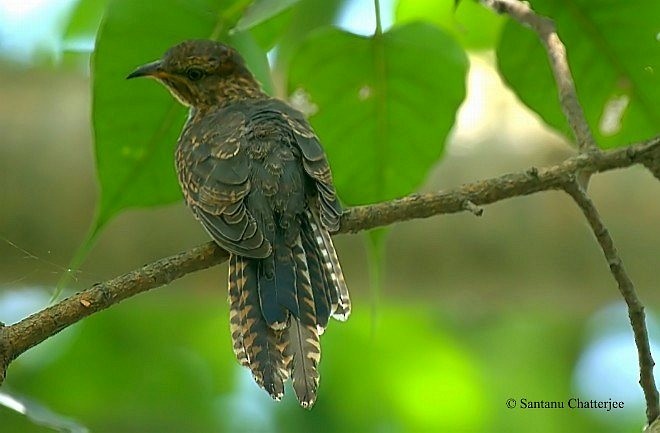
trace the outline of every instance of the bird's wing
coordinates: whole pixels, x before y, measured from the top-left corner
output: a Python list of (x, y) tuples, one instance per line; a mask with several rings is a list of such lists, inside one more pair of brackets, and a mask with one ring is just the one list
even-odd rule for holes
[(271, 245), (264, 236), (259, 224), (246, 207), (245, 199), (251, 190), (250, 171), (250, 159), (247, 153), (247, 122), (246, 115), (238, 109), (226, 109), (213, 116), (208, 116), (190, 126), (181, 139), (188, 141), (177, 149), (177, 169), (187, 203), (208, 232), (217, 243), (230, 252), (243, 256), (258, 258), (267, 257), (271, 252)]
[(278, 100), (274, 99), (270, 102), (279, 110), (293, 132), (296, 142), (302, 153), (305, 172), (314, 180), (319, 197), (321, 222), (327, 230), (334, 231), (338, 230), (342, 211), (333, 183), (330, 167), (323, 149), (318, 138), (302, 113)]

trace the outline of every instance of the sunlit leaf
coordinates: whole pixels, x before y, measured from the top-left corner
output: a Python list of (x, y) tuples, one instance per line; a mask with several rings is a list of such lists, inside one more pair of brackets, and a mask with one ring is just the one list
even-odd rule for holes
[(93, 39), (96, 34), (104, 12), (109, 0), (79, 0), (72, 12), (65, 30), (64, 35), (64, 40)]
[[(479, 382), (479, 364), (455, 338), (438, 325), (433, 312), (421, 308), (409, 309), (401, 305), (393, 306), (384, 301), (375, 330), (366, 304), (355, 311), (345, 326), (334, 326), (327, 331), (328, 336), (323, 339), (324, 354), (321, 390), (314, 416), (327, 418), (324, 431), (345, 431), (376, 432), (375, 423), (403, 432), (432, 432), (483, 431), (484, 411), (488, 411)], [(296, 431), (314, 431), (311, 421), (298, 427)], [(344, 420), (332, 415), (337, 413), (347, 414)], [(357, 404), (361, 410), (351, 410)], [(343, 380), (348, 374), (352, 380)]]
[(310, 37), (297, 53), (291, 64), (290, 90), (302, 89), (308, 93), (318, 110), (310, 119), (327, 151), (341, 198), (348, 204), (376, 202), (407, 194), (419, 186), (442, 153), (447, 135), (454, 122), (456, 111), (464, 98), (467, 61), (464, 51), (449, 37), (431, 24), (412, 23), (395, 28), (379, 37), (363, 37), (335, 29), (328, 29)]
[(427, 20), (437, 25), (457, 39), (465, 48), (481, 50), (486, 49), (494, 49), (498, 41), (499, 34), (505, 22), (504, 17), (493, 13), (478, 2), (472, 0), (451, 2), (447, 0), (399, 0), (396, 9), (396, 22), (401, 23), (417, 20)]
[[(602, 147), (611, 147), (644, 139), (657, 134), (660, 123), (660, 44), (658, 40), (660, 8), (660, 2), (637, 0), (612, 2), (576, 1), (567, 4), (550, 0), (534, 0), (531, 5), (542, 14), (552, 17), (557, 25), (559, 36), (565, 43), (579, 98), (596, 139)], [(544, 121), (567, 136), (573, 138), (560, 108), (556, 88), (549, 66), (547, 56), (535, 33), (510, 21), (505, 28), (497, 51), (499, 67), (505, 80), (523, 102), (540, 115)]]

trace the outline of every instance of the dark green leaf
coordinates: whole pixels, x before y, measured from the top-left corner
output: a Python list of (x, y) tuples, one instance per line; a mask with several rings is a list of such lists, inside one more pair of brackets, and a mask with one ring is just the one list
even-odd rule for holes
[[(660, 123), (660, 47), (658, 43), (658, 18), (660, 14), (660, 3), (644, 0), (598, 2), (582, 0), (567, 3), (548, 0), (534, 0), (531, 5), (540, 12), (556, 21), (559, 35), (566, 47), (579, 98), (596, 139), (601, 147), (610, 147), (644, 139), (657, 134)], [(536, 112), (551, 126), (572, 138), (570, 130), (560, 108), (556, 87), (549, 66), (547, 56), (536, 35), (530, 30), (510, 21), (506, 26), (497, 51), (499, 67), (503, 77), (523, 102)], [(621, 104), (618, 115), (615, 106)]]
[(291, 64), (290, 89), (301, 88), (308, 92), (319, 111), (310, 118), (326, 149), (332, 164), (336, 185), (343, 200), (349, 204), (376, 202), (404, 195), (418, 187), (441, 155), (446, 137), (454, 122), (456, 111), (465, 97), (465, 78), (468, 63), (464, 52), (452, 39), (432, 25), (413, 23), (391, 29), (380, 37), (366, 38), (335, 29), (328, 29), (309, 38), (296, 55)]
[(301, 0), (256, 0), (246, 11), (243, 16), (236, 25), (235, 30), (240, 31), (249, 29), (269, 19), (274, 17), (300, 1)]

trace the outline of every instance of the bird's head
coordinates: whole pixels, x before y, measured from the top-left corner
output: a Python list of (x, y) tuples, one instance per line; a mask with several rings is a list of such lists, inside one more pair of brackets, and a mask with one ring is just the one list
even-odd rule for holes
[(260, 85), (254, 78), (247, 68), (243, 59), (235, 49), (217, 42), (208, 40), (190, 40), (181, 43), (169, 49), (161, 59), (141, 66), (131, 73), (127, 78), (146, 77), (154, 78), (164, 84), (176, 99), (186, 106), (202, 108), (223, 104), (229, 100), (249, 98), (261, 95)]

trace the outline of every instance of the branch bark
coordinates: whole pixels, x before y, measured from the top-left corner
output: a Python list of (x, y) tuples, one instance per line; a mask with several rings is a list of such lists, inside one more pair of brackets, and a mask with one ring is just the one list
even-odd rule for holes
[[(578, 99), (563, 43), (558, 36), (553, 21), (534, 12), (527, 3), (516, 0), (480, 0), (487, 6), (499, 13), (504, 13), (536, 32), (546, 50), (557, 86), (560, 104), (576, 139), (580, 154), (554, 166), (538, 169), (533, 167), (528, 170), (466, 184), (452, 190), (423, 194), (413, 194), (403, 198), (373, 205), (355, 207), (347, 210), (342, 217), (340, 232), (356, 232), (408, 220), (464, 211), (482, 215), (482, 206), (509, 198), (550, 190), (563, 190), (571, 196), (583, 212), (604, 254), (612, 274), (627, 305), (638, 353), (640, 369), (640, 384), (644, 392), (647, 407), (648, 431), (657, 429), (660, 412), (659, 398), (653, 375), (654, 362), (651, 355), (643, 306), (629, 277), (612, 239), (586, 189), (590, 175), (642, 163), (660, 180), (660, 137), (622, 149), (604, 153), (598, 149)], [(83, 318), (141, 292), (164, 285), (187, 274), (225, 261), (229, 254), (213, 243), (209, 242), (182, 253), (160, 260), (129, 273), (91, 287), (10, 326), (0, 325), (0, 385), (3, 381), (8, 365), (23, 352)]]
[(640, 373), (639, 383), (642, 388), (645, 397), (647, 409), (646, 410), (647, 419), (651, 424), (660, 414), (660, 401), (653, 374), (654, 361), (651, 354), (650, 345), (645, 319), (644, 307), (637, 294), (633, 283), (626, 270), (610, 234), (593, 202), (578, 182), (566, 183), (565, 190), (573, 199), (582, 211), (590, 226), (603, 252), (612, 274), (618, 285), (619, 290), (627, 305), (629, 318), (633, 332), (638, 354)]
[(566, 50), (556, 31), (554, 22), (549, 18), (536, 14), (531, 8), (527, 2), (516, 0), (481, 0), (484, 4), (498, 13), (506, 13), (521, 24), (529, 27), (536, 32), (544, 46), (548, 55), (549, 61), (557, 87), (560, 103), (563, 113), (567, 119), (581, 151), (597, 150), (596, 144), (577, 96), (575, 86), (567, 59)]
[[(648, 425), (654, 425), (660, 414), (660, 407), (657, 390), (653, 374), (654, 363), (651, 354), (643, 307), (636, 293), (634, 286), (625, 269), (610, 235), (600, 217), (598, 211), (586, 192), (591, 174), (589, 170), (575, 172), (574, 180), (565, 184), (564, 189), (574, 200), (582, 210), (608, 262), (611, 272), (628, 307), (628, 312), (636, 343), (640, 368), (640, 383), (646, 399), (646, 410)], [(600, 153), (596, 144), (577, 96), (575, 86), (567, 59), (565, 47), (557, 34), (554, 23), (551, 19), (536, 14), (526, 2), (515, 0), (481, 0), (484, 4), (499, 13), (506, 13), (520, 23), (529, 27), (537, 33), (546, 50), (558, 90), (560, 105), (577, 141), (580, 153)], [(660, 180), (660, 160), (656, 157), (645, 160), (644, 165)]]
[[(352, 233), (409, 220), (472, 210), (472, 206), (478, 207), (506, 199), (549, 190), (561, 190), (574, 181), (576, 174), (584, 171), (593, 173), (628, 167), (637, 164), (645, 164), (660, 157), (660, 136), (648, 141), (605, 153), (591, 153), (574, 156), (557, 165), (521, 171), (462, 185), (454, 189), (430, 193), (414, 194), (398, 199), (372, 205), (349, 208), (342, 216), (340, 233)], [(164, 285), (185, 275), (224, 262), (229, 254), (211, 241), (184, 252), (157, 261), (103, 283), (99, 283), (65, 299), (10, 326), (0, 327), (0, 385), (9, 364), (22, 353), (65, 328), (94, 313), (102, 310), (139, 293)], [(466, 206), (467, 201), (473, 204)]]

